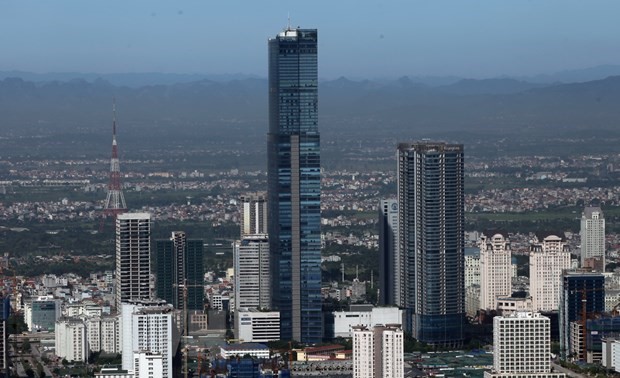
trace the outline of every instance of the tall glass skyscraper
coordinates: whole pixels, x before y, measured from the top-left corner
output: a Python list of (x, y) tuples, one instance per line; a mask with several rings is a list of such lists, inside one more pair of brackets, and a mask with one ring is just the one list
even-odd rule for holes
[(281, 339), (311, 343), (320, 342), (322, 338), (322, 315), (320, 253), (320, 138), (318, 130), (318, 80), (317, 57), (317, 29), (294, 29), (288, 28), (269, 41), (269, 123), (268, 146), (268, 210), (272, 284), (272, 307), (281, 312)]
[(407, 311), (407, 328), (417, 340), (435, 345), (459, 346), (463, 339), (463, 321), (465, 316), (464, 265), (464, 194), (463, 145), (429, 142), (398, 144), (399, 249), (404, 253), (404, 304)]

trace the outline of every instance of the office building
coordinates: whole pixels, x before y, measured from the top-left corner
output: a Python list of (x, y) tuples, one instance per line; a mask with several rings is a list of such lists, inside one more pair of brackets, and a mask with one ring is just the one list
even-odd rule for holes
[(122, 366), (124, 370), (135, 370), (134, 352), (147, 352), (162, 356), (162, 378), (172, 378), (172, 359), (178, 345), (179, 338), (173, 315), (173, 307), (164, 302), (150, 301), (132, 301), (122, 304), (121, 316)]
[(581, 241), (581, 266), (592, 268), (601, 272), (605, 272), (605, 220), (604, 215), (600, 207), (595, 207), (587, 206), (582, 213), (580, 233)]
[(235, 303), (236, 309), (243, 308), (249, 308), (268, 309), (271, 305), (271, 297), (269, 240), (266, 234), (259, 234), (255, 235), (246, 235), (242, 240), (233, 242), (234, 265)]
[(493, 346), (494, 350), (493, 359), (493, 371), (484, 373), (484, 378), (500, 378), (504, 377), (525, 378), (564, 378), (565, 374), (552, 372), (551, 363), (550, 319), (537, 313), (517, 312), (508, 316), (498, 316), (493, 319)]
[(405, 289), (404, 296), (407, 313), (406, 329), (411, 329), (413, 337), (422, 342), (434, 345), (455, 346), (462, 344), (465, 313), (464, 266), (464, 199), (463, 146), (458, 144), (424, 142), (400, 143), (398, 149), (399, 247), (405, 255), (404, 274)]
[(575, 356), (575, 351), (571, 347), (571, 327), (570, 323), (582, 319), (583, 311), (583, 300), (585, 299), (586, 318), (589, 315), (600, 314), (605, 311), (605, 283), (604, 276), (600, 273), (590, 271), (578, 270), (566, 270), (562, 276), (562, 289), (560, 294), (559, 311), (560, 353), (562, 358), (572, 355), (579, 360), (581, 356)]
[(184, 231), (173, 231), (169, 240), (157, 240), (155, 244), (156, 254), (156, 285), (157, 297), (166, 301), (176, 309), (183, 309), (185, 305), (184, 300), (184, 290), (187, 289), (187, 298), (188, 310), (204, 310), (204, 290), (203, 281), (204, 270), (203, 266), (204, 244), (202, 240), (187, 239)]
[(265, 234), (268, 232), (267, 225), (268, 225), (267, 218), (267, 201), (265, 193), (256, 193), (250, 194), (241, 197), (241, 239), (243, 239), (245, 235), (261, 234)]
[(562, 237), (552, 234), (540, 234), (536, 236), (536, 240), (530, 247), (529, 271), (530, 277), (530, 294), (532, 297), (533, 311), (537, 312), (550, 311), (557, 311), (559, 305), (559, 301), (562, 284), (562, 275), (563, 271), (571, 267), (571, 256), (567, 245)]
[(149, 299), (151, 295), (149, 283), (150, 279), (151, 225), (151, 218), (149, 213), (127, 213), (116, 216), (116, 305), (117, 310), (121, 308), (121, 304), (135, 299)]
[(289, 27), (269, 41), (269, 123), (268, 146), (268, 208), (272, 287), (272, 308), (281, 312), (281, 336), (283, 340), (295, 340), (308, 343), (320, 342), (322, 338), (321, 261), (320, 205), (321, 191), (320, 140), (318, 128), (318, 88), (317, 29), (293, 29)]
[(497, 297), (509, 297), (512, 293), (512, 278), (511, 249), (507, 234), (498, 232), (487, 232), (481, 236), (479, 241), (480, 255), (480, 308), (486, 310), (495, 310), (497, 307)]
[(252, 342), (263, 343), (280, 340), (280, 313), (271, 311), (269, 312), (259, 311), (256, 309), (240, 309), (235, 315), (235, 337), (242, 342)]
[(33, 332), (38, 331), (54, 331), (56, 322), (61, 317), (61, 300), (52, 298), (54, 296), (41, 296), (24, 303), (24, 319), (29, 331)]
[(379, 283), (380, 287), (379, 296), (379, 305), (387, 305), (404, 306), (402, 295), (404, 291), (403, 283), (402, 279), (404, 275), (402, 271), (404, 264), (403, 257), (398, 246), (398, 203), (396, 199), (386, 199), (379, 202), (379, 254), (380, 258)]
[(353, 332), (353, 378), (397, 378), (404, 377), (404, 334), (399, 325), (378, 325), (372, 328), (361, 326), (354, 327)]

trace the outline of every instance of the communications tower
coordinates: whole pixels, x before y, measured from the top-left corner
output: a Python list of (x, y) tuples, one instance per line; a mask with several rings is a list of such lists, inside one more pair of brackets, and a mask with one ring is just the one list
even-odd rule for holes
[(103, 211), (103, 217), (101, 223), (101, 228), (103, 228), (103, 223), (105, 218), (110, 216), (114, 218), (127, 211), (127, 208), (124, 196), (121, 188), (120, 175), (120, 168), (116, 136), (116, 115), (115, 100), (113, 103), (113, 120), (112, 151), (108, 189)]

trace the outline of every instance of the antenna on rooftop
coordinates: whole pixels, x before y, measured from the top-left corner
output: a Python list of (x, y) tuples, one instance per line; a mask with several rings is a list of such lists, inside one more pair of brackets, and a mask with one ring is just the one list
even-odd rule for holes
[(288, 18), (287, 30), (291, 30), (290, 14), (290, 13), (289, 11), (287, 16)]

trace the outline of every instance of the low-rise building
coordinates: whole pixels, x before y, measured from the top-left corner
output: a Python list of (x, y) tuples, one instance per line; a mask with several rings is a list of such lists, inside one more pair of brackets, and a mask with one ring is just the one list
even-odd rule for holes
[(276, 311), (262, 312), (255, 309), (240, 309), (235, 316), (236, 328), (235, 326), (236, 338), (244, 342), (264, 342), (280, 340), (280, 313)]
[(267, 359), (270, 357), (270, 350), (266, 345), (257, 343), (239, 343), (237, 344), (231, 344), (220, 347), (220, 354), (222, 358), (227, 359), (235, 357), (242, 357), (246, 355), (253, 357)]
[(353, 327), (358, 326), (364, 326), (369, 328), (377, 324), (402, 324), (403, 318), (403, 311), (396, 307), (374, 307), (371, 305), (351, 305), (349, 311), (339, 311), (333, 312), (334, 320), (334, 337), (340, 337), (351, 338), (353, 335)]

